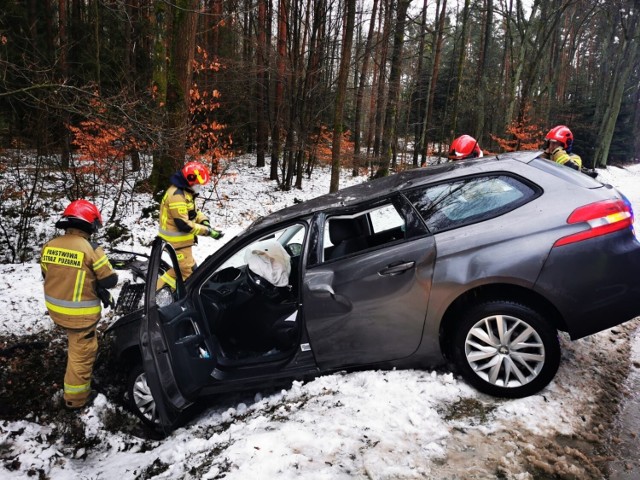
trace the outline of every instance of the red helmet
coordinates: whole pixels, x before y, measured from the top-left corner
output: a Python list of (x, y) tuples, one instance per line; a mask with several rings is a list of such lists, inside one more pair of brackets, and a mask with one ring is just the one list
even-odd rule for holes
[(182, 173), (189, 186), (198, 185), (204, 185), (208, 183), (210, 179), (210, 172), (208, 168), (203, 164), (196, 161), (193, 161), (186, 163), (182, 170)]
[(555, 141), (561, 144), (566, 151), (570, 152), (573, 142), (574, 138), (572, 132), (567, 126), (563, 125), (559, 125), (552, 128), (547, 134), (545, 138), (546, 141)]
[[(102, 225), (102, 219), (99, 209), (92, 203), (84, 199), (80, 199), (72, 202), (68, 205), (64, 211), (60, 222), (61, 228), (74, 227), (74, 226), (90, 232), (96, 232)], [(87, 228), (83, 223), (85, 221), (89, 228)]]
[(448, 158), (454, 160), (460, 160), (469, 158), (482, 157), (483, 153), (476, 139), (468, 135), (462, 135), (453, 141), (450, 147)]

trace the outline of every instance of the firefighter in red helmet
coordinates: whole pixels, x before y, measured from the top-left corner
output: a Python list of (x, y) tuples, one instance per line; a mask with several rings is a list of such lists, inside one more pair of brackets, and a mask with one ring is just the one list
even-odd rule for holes
[(483, 157), (483, 153), (476, 139), (469, 135), (463, 135), (456, 138), (451, 144), (449, 151), (448, 158), (451, 160), (459, 160)]
[(64, 378), (64, 406), (69, 409), (79, 409), (91, 402), (91, 376), (98, 348), (96, 327), (101, 315), (101, 299), (104, 306), (115, 306), (107, 289), (116, 287), (118, 278), (102, 248), (97, 244), (90, 241), (90, 237), (102, 226), (102, 218), (98, 208), (92, 203), (83, 199), (70, 202), (55, 226), (64, 230), (65, 234), (52, 239), (43, 246), (41, 253), (40, 262), (44, 283), (45, 302), (49, 315), (55, 324), (65, 329), (68, 339), (68, 350), (66, 372)]
[(544, 158), (547, 158), (555, 162), (569, 167), (579, 171), (582, 169), (582, 161), (580, 156), (572, 153), (574, 137), (570, 129), (564, 125), (559, 125), (552, 128), (545, 137), (544, 150)]
[[(160, 207), (159, 236), (172, 245), (176, 252), (182, 277), (186, 280), (192, 273), (196, 263), (192, 253), (192, 247), (197, 241), (197, 236), (209, 236), (215, 239), (221, 239), (224, 234), (219, 230), (212, 228), (208, 218), (196, 208), (195, 199), (200, 192), (202, 187), (210, 181), (210, 173), (208, 168), (200, 162), (193, 161), (185, 164), (182, 169), (174, 173), (170, 180), (171, 184), (164, 195)], [(159, 278), (157, 284), (157, 290), (168, 284), (174, 290), (176, 285), (175, 271), (171, 268)]]

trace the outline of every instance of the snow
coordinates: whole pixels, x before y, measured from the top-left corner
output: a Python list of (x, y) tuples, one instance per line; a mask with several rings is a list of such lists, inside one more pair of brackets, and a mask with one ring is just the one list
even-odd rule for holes
[[(494, 399), (479, 393), (448, 371), (367, 371), (327, 375), (306, 383), (298, 382), (279, 392), (255, 392), (242, 396), (223, 397), (184, 426), (161, 440), (144, 439), (105, 427), (109, 413), (122, 408), (100, 393), (92, 406), (78, 414), (86, 439), (96, 439), (96, 446), (75, 448), (54, 435), (56, 424), (42, 424), (35, 418), (0, 423), (0, 477), (7, 479), (30, 478), (37, 472), (52, 479), (204, 478), (247, 479), (334, 479), (493, 478), (500, 471), (504, 478), (533, 479), (521, 457), (532, 457), (537, 437), (550, 444), (559, 435), (570, 437), (583, 429), (594, 413), (601, 357), (621, 353), (626, 340), (618, 328), (575, 341), (562, 336), (563, 360), (556, 379), (540, 394), (517, 400)], [(227, 242), (259, 216), (328, 191), (329, 177), (327, 169), (317, 169), (312, 179), (304, 181), (303, 190), (278, 191), (274, 182), (268, 181), (268, 169), (250, 168), (251, 157), (244, 157), (231, 165), (236, 174), (220, 180), (205, 207), (214, 224), (227, 234), (219, 241), (203, 237), (194, 251), (198, 263)], [(45, 314), (39, 268), (36, 263), (0, 265), (0, 335), (23, 335), (49, 330), (53, 324)], [(122, 220), (132, 231), (132, 239), (118, 248), (146, 252), (156, 232), (155, 221), (136, 215), (151, 199), (140, 194), (130, 216)], [(625, 168), (611, 167), (599, 170), (599, 180), (619, 187), (640, 213), (640, 164)], [(366, 180), (345, 175), (341, 179), (341, 187)], [(640, 351), (640, 340), (636, 335), (633, 350), (636, 362)], [(52, 211), (51, 225), (61, 212)], [(53, 234), (53, 226), (41, 226)]]

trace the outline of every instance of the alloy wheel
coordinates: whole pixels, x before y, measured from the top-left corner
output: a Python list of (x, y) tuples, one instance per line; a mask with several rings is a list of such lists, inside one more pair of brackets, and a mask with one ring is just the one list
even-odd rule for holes
[(544, 344), (539, 334), (533, 327), (523, 320), (509, 315), (493, 315), (481, 319), (468, 331), (464, 345), (466, 359), (474, 372), (485, 381), (496, 386), (510, 388), (521, 387), (531, 382), (539, 375), (545, 364), (546, 357)]

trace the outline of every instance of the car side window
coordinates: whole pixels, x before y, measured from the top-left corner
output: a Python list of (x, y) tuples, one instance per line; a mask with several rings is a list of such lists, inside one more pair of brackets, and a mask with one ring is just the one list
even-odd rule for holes
[(323, 247), (325, 261), (333, 260), (391, 243), (405, 238), (405, 219), (391, 202), (383, 205), (352, 214), (327, 217), (324, 227), (324, 242)]
[(418, 211), (422, 217), (430, 231), (434, 233), (451, 229), (499, 216), (520, 206), (538, 196), (539, 190), (519, 179), (506, 175), (492, 175), (494, 176), (473, 177), (420, 188), (404, 193)]

